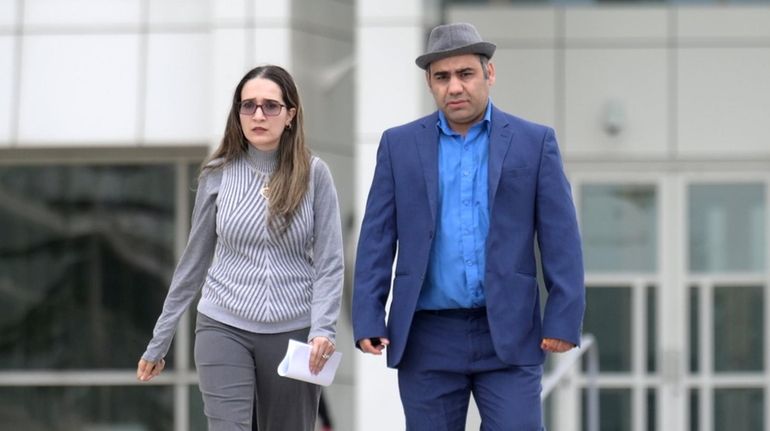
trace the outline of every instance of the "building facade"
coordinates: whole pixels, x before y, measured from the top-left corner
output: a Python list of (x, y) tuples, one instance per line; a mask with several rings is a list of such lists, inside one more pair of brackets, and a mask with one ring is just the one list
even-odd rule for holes
[[(498, 46), (494, 59), (498, 78), (491, 94), (495, 104), (510, 113), (555, 127), (572, 187), (584, 242), (588, 307), (583, 331), (595, 335), (600, 353), (601, 430), (770, 430), (770, 290), (770, 127), (770, 8), (766, 4), (598, 3), (547, 3), (325, 0), (68, 0), (0, 0), (0, 428), (32, 430), (205, 430), (192, 353), (194, 309), (182, 320), (164, 374), (149, 385), (136, 382), (133, 371), (158, 315), (176, 259), (185, 245), (198, 166), (218, 143), (235, 85), (247, 69), (264, 62), (282, 64), (296, 76), (305, 105), (310, 146), (331, 166), (341, 201), (349, 271), (379, 139), (383, 130), (434, 110), (423, 72), (414, 65), (432, 26), (447, 21), (469, 21)], [(325, 394), (338, 430), (403, 430), (394, 371), (385, 368), (384, 359), (361, 355), (351, 347), (348, 283), (339, 327), (338, 348), (344, 355), (342, 369)], [(584, 430), (586, 377), (579, 368), (546, 401), (549, 429)], [(471, 409), (468, 429), (478, 429), (478, 413)]]

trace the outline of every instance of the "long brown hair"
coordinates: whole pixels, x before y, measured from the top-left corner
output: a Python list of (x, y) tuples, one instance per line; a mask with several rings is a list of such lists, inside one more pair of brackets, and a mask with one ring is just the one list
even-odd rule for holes
[(296, 85), (290, 74), (280, 66), (266, 65), (254, 68), (244, 75), (236, 87), (223, 138), (218, 148), (204, 163), (201, 174), (208, 169), (220, 168), (246, 153), (249, 144), (245, 137), (241, 127), (239, 109), (242, 90), (247, 81), (257, 78), (268, 79), (276, 84), (281, 90), (287, 110), (294, 108), (296, 112), (290, 124), (282, 133), (277, 150), (277, 166), (268, 183), (269, 191), (268, 222), (270, 227), (279, 232), (284, 232), (301, 202), (308, 188), (310, 172), (310, 153), (305, 144), (303, 111)]

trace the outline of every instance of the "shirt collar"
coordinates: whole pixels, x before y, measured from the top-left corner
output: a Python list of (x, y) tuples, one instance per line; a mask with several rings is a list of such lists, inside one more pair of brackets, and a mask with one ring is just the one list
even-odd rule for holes
[[(458, 133), (452, 130), (448, 123), (445, 115), (443, 111), (439, 110), (438, 113), (438, 119), (437, 126), (440, 131), (446, 135), (458, 135)], [(487, 133), (490, 129), (489, 125), (491, 124), (491, 109), (492, 105), (491, 98), (489, 98), (484, 116), (482, 120), (472, 126), (471, 125), (471, 129), (476, 127), (480, 125), (486, 128)]]

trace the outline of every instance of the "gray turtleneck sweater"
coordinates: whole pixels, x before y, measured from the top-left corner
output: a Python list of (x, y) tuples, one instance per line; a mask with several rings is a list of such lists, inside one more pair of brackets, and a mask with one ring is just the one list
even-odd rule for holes
[(267, 199), (263, 190), (277, 165), (276, 152), (263, 152), (250, 146), (247, 154), (220, 168), (209, 169), (201, 176), (196, 196), (189, 239), (175, 272), (160, 316), (156, 324), (152, 339), (142, 357), (155, 362), (166, 355), (179, 320), (202, 287), (202, 294), (197, 308), (200, 313), (225, 324), (256, 333), (277, 333), (310, 327), (309, 340), (317, 336), (325, 336), (334, 342), (343, 280), (343, 252), (340, 217), (336, 192), (328, 166), (317, 157), (312, 157), (310, 182), (307, 192), (285, 233), (280, 236), (267, 228)]

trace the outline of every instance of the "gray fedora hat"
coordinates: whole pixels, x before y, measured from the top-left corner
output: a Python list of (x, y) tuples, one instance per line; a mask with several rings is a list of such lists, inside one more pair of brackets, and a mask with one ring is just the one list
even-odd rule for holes
[(448, 57), (466, 54), (480, 54), (485, 56), (490, 59), (495, 51), (497, 45), (483, 41), (477, 30), (472, 24), (466, 23), (453, 23), (438, 26), (432, 29), (428, 39), (427, 48), (427, 52), (416, 58), (415, 62), (421, 69), (427, 69), (430, 63)]

